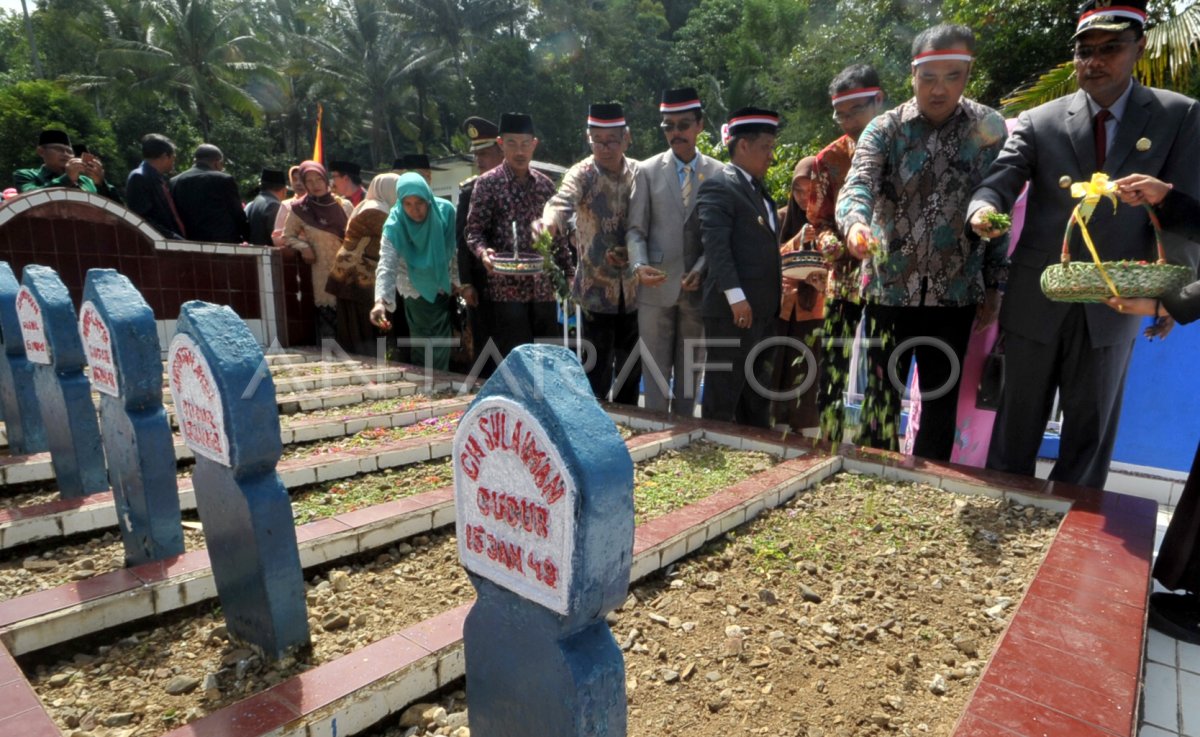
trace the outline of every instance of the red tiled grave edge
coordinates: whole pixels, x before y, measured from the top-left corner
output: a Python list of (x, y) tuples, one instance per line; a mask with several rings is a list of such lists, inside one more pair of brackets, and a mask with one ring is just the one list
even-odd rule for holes
[(1135, 735), (1155, 528), (1155, 504), (1147, 500), (1049, 482), (1042, 491), (1073, 502), (1046, 556), (989, 662), (956, 727), (954, 737), (1125, 737)]

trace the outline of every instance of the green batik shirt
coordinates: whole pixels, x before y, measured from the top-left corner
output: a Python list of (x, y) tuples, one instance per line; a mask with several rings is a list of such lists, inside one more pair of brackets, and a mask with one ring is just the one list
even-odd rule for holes
[(914, 98), (873, 119), (859, 139), (849, 174), (839, 193), (835, 219), (844, 234), (856, 223), (867, 224), (880, 245), (864, 262), (863, 291), (868, 301), (889, 306), (968, 306), (983, 302), (985, 288), (995, 288), (1007, 280), (1007, 236), (983, 242), (972, 233), (965, 219), (970, 197), (1006, 141), (1005, 121), (997, 111), (963, 97), (953, 115), (938, 128), (921, 115)]
[(20, 193), (25, 193), (38, 189), (56, 187), (76, 188), (86, 192), (100, 194), (119, 202), (120, 198), (112, 187), (105, 182), (101, 192), (91, 178), (84, 175), (78, 176), (78, 186), (72, 182), (65, 172), (56, 175), (43, 164), (42, 167), (16, 170), (13, 175), (14, 184)]

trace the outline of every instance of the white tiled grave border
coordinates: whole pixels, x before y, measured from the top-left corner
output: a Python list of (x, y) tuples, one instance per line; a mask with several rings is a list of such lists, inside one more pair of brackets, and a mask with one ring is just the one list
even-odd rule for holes
[[(93, 632), (146, 617), (157, 615), (215, 597), (216, 591), (210, 567), (107, 596), (94, 599), (33, 618), (17, 622), (0, 629), (0, 640), (14, 656), (25, 654)], [(309, 568), (390, 545), (400, 540), (455, 523), (455, 507), (453, 497), (426, 507), (307, 540), (299, 544), (301, 567)], [(686, 429), (669, 437), (639, 444), (639, 437), (631, 438), (627, 445), (632, 444), (631, 457), (637, 462), (652, 458), (666, 450), (686, 447), (699, 438), (700, 431)], [(339, 522), (336, 517), (308, 523), (321, 526)], [(422, 496), (405, 498), (409, 502)]]

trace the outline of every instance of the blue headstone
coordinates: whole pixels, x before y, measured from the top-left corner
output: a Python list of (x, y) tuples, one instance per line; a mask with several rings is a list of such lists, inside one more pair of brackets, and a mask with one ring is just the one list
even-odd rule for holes
[(460, 557), (478, 596), (464, 624), (467, 689), (472, 733), (494, 737), (624, 737), (627, 725), (624, 662), (604, 617), (627, 596), (634, 533), (633, 462), (611, 419), (602, 411), (574, 354), (561, 347), (528, 344), (513, 351), (486, 384), (460, 422), (454, 442), (457, 538)]
[(99, 392), (101, 437), (108, 462), (108, 473), (125, 550), (126, 565), (136, 565), (177, 555), (184, 552), (173, 437), (163, 404), (161, 350), (154, 313), (130, 280), (112, 269), (91, 269), (87, 275), (79, 321), (79, 331), (94, 388)]
[(63, 498), (78, 497), (104, 490), (108, 484), (95, 406), (92, 401), (90, 384), (83, 372), (85, 361), (74, 307), (66, 287), (52, 268), (30, 264), (23, 271), (22, 287), (16, 301), (27, 358), (34, 366), (34, 382), (59, 491)]
[(265, 357), (250, 330), (231, 308), (192, 300), (182, 306), (174, 338), (168, 352), (168, 377), (182, 437), (196, 455), (193, 483), (215, 581), (230, 637), (259, 649), (267, 658), (278, 659), (309, 643), (304, 584), (289, 496), (275, 469), (283, 448), (273, 380), (255, 376)]
[(33, 454), (47, 451), (49, 447), (34, 386), (33, 367), (26, 358), (24, 343), (15, 303), (21, 286), (7, 262), (0, 261), (0, 342), (3, 348), (0, 352), (0, 406), (5, 423), (9, 448), (13, 454)]

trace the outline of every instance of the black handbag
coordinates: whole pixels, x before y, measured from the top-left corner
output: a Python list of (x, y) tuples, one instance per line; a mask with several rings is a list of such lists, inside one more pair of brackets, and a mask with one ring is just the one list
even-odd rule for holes
[(998, 339), (985, 359), (981, 371), (975, 404), (977, 409), (998, 410), (1004, 390), (1004, 377), (1005, 359), (1003, 343), (1004, 339), (1003, 333)]

